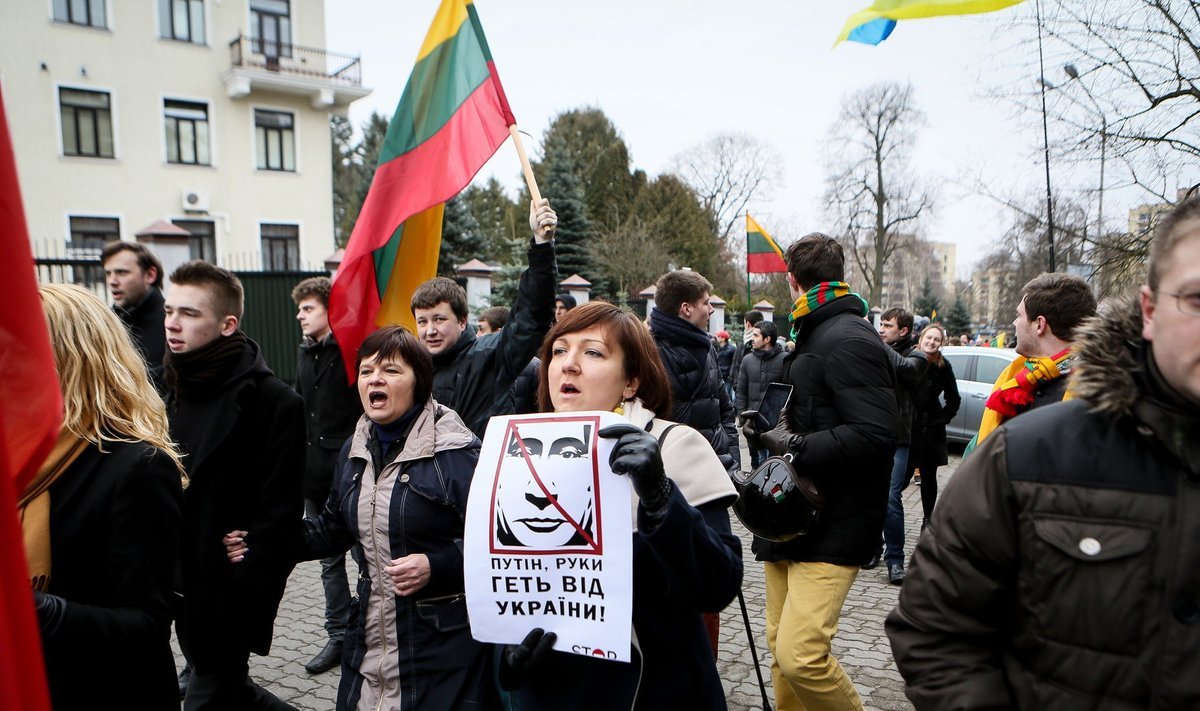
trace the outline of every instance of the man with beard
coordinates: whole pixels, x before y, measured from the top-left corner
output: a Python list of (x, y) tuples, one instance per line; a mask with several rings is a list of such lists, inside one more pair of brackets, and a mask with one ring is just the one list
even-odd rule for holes
[(163, 271), (160, 261), (146, 246), (139, 243), (115, 241), (105, 245), (101, 253), (101, 261), (113, 303), (113, 309), (125, 325), (138, 349), (151, 369), (161, 368), (166, 349), (163, 326), (164, 314), (163, 309), (164, 299), (161, 291)]

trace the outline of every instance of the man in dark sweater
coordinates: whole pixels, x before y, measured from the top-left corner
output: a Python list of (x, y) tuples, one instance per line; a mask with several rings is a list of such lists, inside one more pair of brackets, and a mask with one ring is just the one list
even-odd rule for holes
[[(300, 396), (271, 373), (258, 345), (238, 329), (244, 305), (241, 282), (230, 272), (203, 261), (191, 261), (174, 270), (165, 304), (166, 357), (164, 375), (170, 431), (183, 454), (190, 485), (184, 490), (184, 524), (181, 543), (183, 612), (177, 622), (181, 646), (194, 671), (184, 704), (184, 711), (236, 709), (292, 709), (251, 680), (248, 673), (249, 654), (269, 654), (275, 616), (294, 562), (303, 503), (301, 485), (304, 456), (303, 402)], [(229, 530), (244, 530), (249, 551), (240, 565), (230, 565), (220, 541)]]
[(101, 260), (109, 290), (114, 302), (113, 309), (123, 322), (150, 369), (161, 368), (166, 349), (163, 325), (164, 317), (164, 299), (161, 291), (163, 271), (160, 261), (147, 247), (139, 243), (118, 240), (105, 245), (101, 253)]
[[(304, 398), (307, 437), (303, 488), (305, 515), (312, 518), (319, 515), (328, 498), (338, 454), (343, 444), (352, 434), (363, 409), (356, 384), (348, 384), (344, 376), (345, 369), (338, 344), (330, 329), (327, 310), (331, 284), (328, 277), (313, 277), (301, 281), (290, 294), (298, 309), (296, 317), (302, 330), (303, 340), (298, 350), (296, 391)], [(328, 641), (324, 648), (305, 665), (307, 673), (316, 674), (330, 670), (340, 663), (344, 635), (350, 621), (351, 595), (346, 575), (345, 553), (321, 560), (321, 577), (325, 598), (325, 625)]]

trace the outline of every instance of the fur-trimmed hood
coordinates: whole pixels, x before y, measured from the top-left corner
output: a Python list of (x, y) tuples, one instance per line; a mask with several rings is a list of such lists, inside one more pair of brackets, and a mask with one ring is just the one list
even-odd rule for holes
[(1132, 413), (1133, 406), (1140, 396), (1135, 374), (1142, 368), (1138, 356), (1143, 342), (1142, 333), (1143, 324), (1139, 299), (1134, 295), (1104, 302), (1098, 310), (1097, 315), (1087, 319), (1077, 328), (1073, 341), (1073, 365), (1070, 387), (1074, 397), (1084, 400), (1096, 411), (1118, 415)]

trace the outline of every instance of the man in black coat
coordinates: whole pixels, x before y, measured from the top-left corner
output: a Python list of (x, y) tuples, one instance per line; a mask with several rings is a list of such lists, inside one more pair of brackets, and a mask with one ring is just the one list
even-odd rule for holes
[(728, 472), (735, 473), (740, 469), (740, 450), (734, 409), (721, 377), (714, 343), (706, 329), (713, 309), (709, 302), (713, 285), (696, 271), (678, 270), (663, 275), (656, 283), (655, 305), (650, 314), (650, 328), (671, 383), (673, 410), (668, 419), (693, 427), (707, 438)]
[(774, 659), (772, 666), (777, 708), (862, 709), (862, 703), (852, 683), (831, 653), (831, 642), (843, 603), (862, 563), (868, 559), (878, 542), (886, 508), (889, 477), (899, 425), (894, 372), (879, 336), (864, 318), (868, 305), (843, 282), (844, 258), (840, 244), (824, 234), (809, 234), (790, 246), (786, 254), (789, 287), (796, 300), (792, 315), (795, 350), (785, 358), (784, 377), (794, 388), (777, 428), (767, 433), (745, 430), (752, 447), (761, 436), (761, 445), (775, 455), (792, 454), (795, 470), (813, 481), (826, 500), (818, 523), (805, 534), (780, 544), (757, 538), (752, 546), (759, 560), (765, 561), (767, 642)]
[(730, 379), (735, 388), (738, 381), (741, 364), (745, 357), (753, 350), (752, 335), (753, 328), (765, 318), (762, 312), (755, 310), (750, 310), (744, 316), (743, 343), (738, 347), (732, 359)]
[[(327, 310), (331, 284), (328, 277), (313, 277), (301, 281), (290, 294), (297, 307), (297, 318), (304, 336), (298, 351), (296, 391), (304, 398), (307, 437), (303, 487), (305, 516), (318, 517), (328, 498), (338, 454), (345, 441), (352, 435), (363, 409), (356, 385), (347, 383), (340, 349), (330, 329)], [(304, 667), (312, 675), (327, 671), (340, 664), (343, 638), (350, 621), (351, 595), (346, 575), (345, 557), (344, 553), (321, 560), (321, 577), (325, 600), (325, 629), (328, 635), (327, 644)]]
[(105, 245), (101, 253), (101, 260), (109, 290), (114, 302), (113, 309), (123, 322), (150, 369), (161, 369), (166, 348), (163, 324), (164, 318), (164, 299), (161, 291), (163, 271), (160, 261), (147, 247), (138, 243), (117, 240)]
[[(753, 351), (743, 360), (740, 370), (735, 402), (735, 412), (740, 413), (758, 409), (770, 383), (783, 381), (785, 355), (783, 349), (777, 342), (777, 326), (771, 321), (762, 320), (752, 330)], [(751, 447), (751, 468), (757, 468), (769, 455), (762, 448)]]
[(530, 222), (534, 235), (528, 251), (529, 267), (521, 276), (517, 299), (511, 308), (509, 321), (500, 333), (477, 337), (473, 329), (467, 328), (468, 308), (465, 290), (451, 279), (440, 277), (424, 282), (413, 293), (411, 306), (417, 325), (417, 335), (432, 357), (434, 368), (433, 397), (440, 403), (453, 409), (476, 435), (482, 438), (489, 418), (497, 414), (511, 414), (515, 411), (513, 384), (532, 359), (549, 329), (554, 314), (557, 271), (553, 238), (557, 217), (544, 198), (540, 203), (531, 203)]
[[(173, 272), (165, 306), (165, 327), (168, 352), (164, 374), (171, 433), (183, 453), (190, 482), (184, 493), (184, 522), (181, 546), (183, 612), (178, 624), (181, 646), (194, 671), (184, 704), (185, 711), (228, 709), (292, 709), (251, 681), (248, 672), (249, 653), (268, 655), (273, 635), (273, 624), (294, 559), (303, 504), (301, 485), (304, 451), (303, 401), (300, 396), (271, 373), (257, 344), (238, 329), (243, 307), (243, 286), (233, 274), (204, 261), (187, 262)], [(248, 530), (246, 559), (238, 566), (228, 563), (221, 541), (226, 531)]]

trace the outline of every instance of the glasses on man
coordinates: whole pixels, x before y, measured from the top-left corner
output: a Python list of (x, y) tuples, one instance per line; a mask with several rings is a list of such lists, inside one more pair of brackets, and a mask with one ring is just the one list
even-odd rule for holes
[(1169, 296), (1174, 298), (1180, 312), (1187, 315), (1195, 317), (1200, 317), (1200, 291), (1195, 291), (1184, 293), (1176, 293), (1161, 291), (1157, 291), (1157, 293), (1164, 296)]

